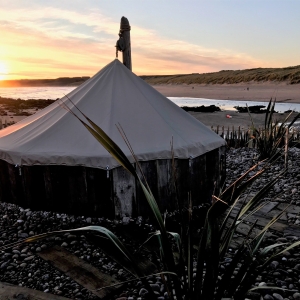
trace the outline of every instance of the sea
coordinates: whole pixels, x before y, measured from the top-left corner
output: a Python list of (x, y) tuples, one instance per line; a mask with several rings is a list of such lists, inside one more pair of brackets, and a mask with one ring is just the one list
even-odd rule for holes
[[(26, 100), (31, 99), (50, 99), (54, 100), (62, 98), (77, 87), (10, 87), (8, 88), (0, 88), (0, 96), (9, 98)], [(262, 105), (266, 106), (268, 104), (265, 102), (252, 101), (224, 100), (220, 100), (200, 98), (176, 97), (168, 97), (170, 100), (179, 106), (187, 106), (191, 107), (204, 105), (205, 106), (214, 105), (219, 106), (221, 110), (232, 111), (236, 111), (235, 106), (246, 107), (246, 103), (249, 106)], [(289, 110), (300, 111), (300, 104), (290, 103), (283, 102), (285, 103), (276, 103), (275, 110), (281, 113)]]

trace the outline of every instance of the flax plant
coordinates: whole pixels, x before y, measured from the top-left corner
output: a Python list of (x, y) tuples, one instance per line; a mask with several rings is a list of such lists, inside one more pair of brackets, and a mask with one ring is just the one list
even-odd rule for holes
[[(282, 122), (274, 119), (276, 99), (272, 100), (272, 97), (269, 102), (266, 110), (264, 126), (261, 130), (255, 126), (253, 119), (249, 110), (248, 105), (247, 107), (248, 111), (251, 121), (254, 132), (252, 137), (256, 143), (260, 158), (261, 159), (269, 158), (274, 156), (282, 145), (286, 134), (286, 129), (290, 130), (295, 122), (300, 116), (300, 112), (289, 122), (291, 118), (293, 111), (292, 111), (286, 116)], [(290, 143), (292, 139), (289, 137), (288, 143)]]
[[(66, 103), (60, 104), (72, 113), (118, 162), (139, 181), (156, 221), (158, 230), (140, 247), (145, 246), (149, 239), (156, 237), (159, 242), (158, 247), (162, 263), (160, 273), (167, 289), (170, 299), (201, 300), (220, 300), (224, 297), (240, 300), (247, 294), (258, 273), (265, 269), (273, 258), (290, 249), (300, 245), (299, 241), (287, 247), (283, 242), (262, 248), (262, 243), (267, 230), (282, 216), (283, 211), (272, 219), (260, 232), (253, 237), (254, 224), (238, 247), (224, 271), (220, 269), (237, 228), (246, 221), (248, 217), (264, 206), (259, 202), (263, 197), (285, 172), (284, 170), (267, 184), (247, 202), (240, 204), (240, 199), (246, 191), (274, 162), (265, 161), (257, 163), (230, 185), (218, 196), (213, 196), (211, 204), (206, 214), (204, 225), (200, 226), (193, 221), (193, 212), (191, 200), (188, 210), (188, 218), (181, 216), (182, 220), (180, 233), (167, 232), (165, 221), (159, 209), (156, 201), (143, 175), (138, 161), (122, 127), (118, 124), (117, 126), (132, 154), (142, 177), (138, 173), (122, 151), (106, 134), (102, 129), (86, 116), (77, 108), (81, 117), (70, 110)], [(131, 254), (115, 235), (105, 228), (98, 226), (81, 227), (73, 231), (90, 231), (104, 234), (118, 250), (119, 255), (124, 257), (132, 266), (132, 274), (138, 278), (144, 280), (145, 285), (149, 290), (148, 299), (155, 299), (144, 273), (140, 268)], [(47, 233), (26, 239), (18, 243), (33, 242), (51, 235), (61, 234), (65, 231)], [(238, 274), (234, 276), (234, 272), (240, 262), (244, 262), (239, 269)], [(16, 245), (5, 246), (5, 249)], [(196, 231), (201, 233), (195, 236)]]

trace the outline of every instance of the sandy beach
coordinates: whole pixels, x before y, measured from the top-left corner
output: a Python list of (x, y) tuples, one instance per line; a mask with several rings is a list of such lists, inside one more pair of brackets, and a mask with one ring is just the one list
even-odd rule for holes
[(276, 98), (277, 102), (300, 103), (300, 84), (291, 85), (284, 82), (277, 83), (271, 82), (264, 82), (258, 83), (251, 82), (253, 83), (225, 84), (209, 84), (205, 85), (199, 84), (183, 85), (154, 85), (153, 87), (158, 91), (167, 97), (185, 97), (202, 98), (222, 100), (258, 101), (269, 101), (271, 97)]
[[(152, 86), (159, 92), (168, 97), (189, 97), (213, 99), (223, 100), (258, 101), (268, 102), (272, 96), (272, 98), (276, 98), (277, 102), (300, 103), (300, 84), (290, 85), (292, 84), (283, 83), (264, 82), (260, 83), (246, 83), (234, 84), (184, 85), (158, 85)], [(225, 126), (247, 128), (252, 124), (249, 116), (247, 113), (229, 112), (223, 111), (221, 112), (208, 113), (194, 112), (189, 113), (207, 126)], [(265, 114), (252, 114), (252, 116), (255, 126), (263, 126), (264, 122)], [(276, 120), (283, 120), (287, 114), (275, 114), (274, 116)], [(225, 118), (228, 113), (233, 117), (231, 118)]]

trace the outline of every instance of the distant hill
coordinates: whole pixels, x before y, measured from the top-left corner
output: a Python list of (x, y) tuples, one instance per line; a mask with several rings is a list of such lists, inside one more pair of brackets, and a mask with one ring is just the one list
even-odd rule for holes
[[(273, 82), (286, 82), (289, 84), (295, 84), (300, 83), (300, 64), (299, 66), (280, 68), (260, 68), (241, 70), (223, 70), (218, 72), (198, 74), (200, 73), (169, 75), (151, 75), (139, 76), (144, 80), (151, 85), (166, 84), (233, 84), (245, 82), (264, 82), (268, 81)], [(4, 80), (0, 81), (0, 87), (14, 87), (37, 86), (78, 86), (90, 78), (91, 77), (62, 77), (54, 79), (33, 79), (11, 80)]]
[(84, 77), (62, 77), (54, 79), (32, 79), (10, 80), (4, 80), (0, 81), (0, 87), (20, 87), (41, 86), (78, 86), (82, 83), (89, 79), (91, 77), (86, 76)]
[(152, 85), (163, 84), (234, 84), (244, 82), (263, 82), (267, 81), (278, 82), (286, 82), (290, 84), (295, 84), (300, 83), (300, 65), (298, 66), (282, 68), (260, 68), (232, 71), (234, 70), (223, 70), (218, 72), (198, 74), (198, 73), (187, 74), (177, 75), (165, 75), (143, 76), (139, 76), (148, 83)]

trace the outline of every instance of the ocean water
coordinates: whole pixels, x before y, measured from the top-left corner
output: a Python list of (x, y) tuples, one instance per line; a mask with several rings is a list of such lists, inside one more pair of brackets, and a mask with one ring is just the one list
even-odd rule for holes
[[(17, 88), (0, 88), (0, 96), (9, 98), (18, 99), (18, 98), (26, 100), (31, 99), (56, 99), (61, 98), (69, 93), (77, 87), (19, 87)], [(233, 106), (241, 106), (245, 107), (247, 102), (248, 106), (259, 105), (267, 105), (267, 102), (248, 101), (226, 100), (219, 100), (199, 98), (173, 97), (169, 97), (169, 99), (179, 106), (199, 106), (203, 105), (205, 106), (214, 105), (219, 106), (223, 110), (236, 111)], [(283, 112), (289, 110), (300, 111), (300, 104), (288, 103), (276, 103), (275, 110), (279, 112)]]
[(29, 99), (51, 99), (56, 100), (57, 98), (61, 99), (65, 95), (69, 93), (77, 87), (16, 87), (18, 88), (12, 87), (8, 87), (10, 88), (0, 88), (0, 96), (9, 98), (18, 99), (28, 100)]

